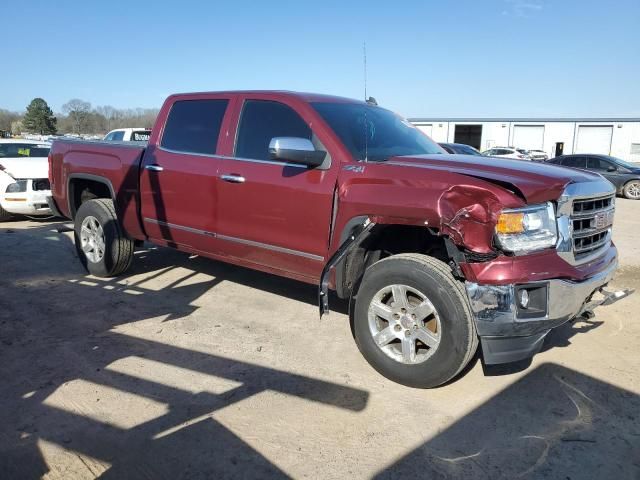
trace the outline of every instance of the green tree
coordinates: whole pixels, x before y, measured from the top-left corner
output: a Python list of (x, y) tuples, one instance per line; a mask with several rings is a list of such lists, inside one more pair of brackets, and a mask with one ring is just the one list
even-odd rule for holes
[(27, 107), (26, 112), (22, 121), (24, 130), (32, 133), (49, 134), (56, 133), (56, 126), (57, 120), (52, 111), (44, 99), (35, 97)]

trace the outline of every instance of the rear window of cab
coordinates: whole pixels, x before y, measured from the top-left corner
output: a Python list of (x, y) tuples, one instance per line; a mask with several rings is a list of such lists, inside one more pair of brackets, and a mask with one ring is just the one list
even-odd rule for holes
[(46, 157), (49, 155), (50, 145), (44, 144), (14, 143), (0, 143), (0, 158), (9, 158), (32, 157)]

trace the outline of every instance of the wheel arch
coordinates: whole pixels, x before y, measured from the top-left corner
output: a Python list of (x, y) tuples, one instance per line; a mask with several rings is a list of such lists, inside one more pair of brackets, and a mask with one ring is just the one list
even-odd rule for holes
[(375, 218), (375, 223), (365, 235), (354, 238), (353, 232), (370, 220), (368, 216), (362, 215), (351, 218), (344, 226), (340, 235), (339, 242), (340, 247), (349, 243), (343, 258), (335, 266), (335, 274), (334, 287), (339, 298), (348, 299), (358, 288), (359, 283), (367, 267), (379, 260), (395, 254), (406, 253), (420, 253), (428, 255), (448, 263), (452, 260), (450, 248), (456, 248), (447, 237), (442, 235), (436, 230), (423, 225), (396, 223), (391, 218), (387, 224), (385, 219)]
[(112, 200), (117, 212), (116, 197), (115, 190), (110, 180), (104, 177), (96, 175), (83, 173), (74, 173), (69, 175), (67, 182), (67, 196), (69, 212), (71, 219), (74, 219), (79, 208), (82, 203), (82, 193), (88, 190), (93, 195), (93, 198), (108, 198)]

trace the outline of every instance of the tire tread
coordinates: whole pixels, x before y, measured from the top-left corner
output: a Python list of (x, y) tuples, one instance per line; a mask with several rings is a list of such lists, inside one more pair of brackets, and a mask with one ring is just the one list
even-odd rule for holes
[(112, 199), (102, 198), (98, 198), (87, 201), (90, 202), (98, 208), (102, 209), (106, 216), (113, 220), (117, 235), (113, 243), (113, 257), (114, 261), (111, 269), (108, 273), (109, 276), (117, 276), (123, 273), (131, 266), (133, 259), (135, 246), (134, 242), (125, 235), (119, 222), (118, 221), (114, 203)]
[(424, 254), (412, 253), (403, 253), (387, 257), (371, 265), (368, 269), (386, 262), (394, 262), (400, 260), (409, 260), (434, 271), (451, 287), (450, 291), (464, 310), (464, 319), (468, 325), (468, 336), (465, 340), (465, 354), (459, 365), (456, 366), (453, 374), (441, 384), (449, 381), (457, 376), (471, 360), (477, 351), (479, 341), (473, 314), (469, 303), (464, 284), (453, 276), (450, 266), (442, 261)]

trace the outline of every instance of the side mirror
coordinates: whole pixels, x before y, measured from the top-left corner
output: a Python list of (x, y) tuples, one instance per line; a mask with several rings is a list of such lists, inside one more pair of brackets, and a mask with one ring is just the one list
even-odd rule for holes
[(607, 172), (616, 172), (617, 170), (617, 168), (615, 166), (611, 165), (607, 168)]
[(270, 140), (269, 149), (270, 157), (275, 160), (287, 161), (293, 163), (302, 164), (311, 167), (318, 167), (323, 163), (327, 153), (324, 151), (317, 151), (309, 139), (296, 137), (275, 137)]

